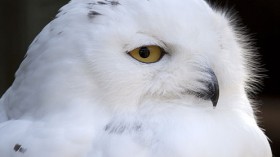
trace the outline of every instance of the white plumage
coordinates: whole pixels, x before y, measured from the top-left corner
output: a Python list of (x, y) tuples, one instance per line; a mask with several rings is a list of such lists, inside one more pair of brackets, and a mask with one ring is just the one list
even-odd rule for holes
[[(30, 46), (27, 55), (16, 74), (16, 78), (13, 84), (3, 96), (0, 101), (0, 151), (1, 157), (157, 157), (272, 157), (271, 151), (267, 138), (257, 125), (251, 103), (248, 98), (245, 89), (252, 91), (249, 85), (255, 81), (254, 67), (252, 59), (253, 54), (245, 37), (232, 26), (233, 21), (223, 13), (209, 7), (207, 3), (202, 0), (102, 0), (72, 0), (69, 4), (65, 5), (55, 19), (47, 25)], [(133, 55), (134, 49), (144, 59), (154, 53), (149, 46), (156, 47), (161, 56), (151, 64), (140, 61)]]

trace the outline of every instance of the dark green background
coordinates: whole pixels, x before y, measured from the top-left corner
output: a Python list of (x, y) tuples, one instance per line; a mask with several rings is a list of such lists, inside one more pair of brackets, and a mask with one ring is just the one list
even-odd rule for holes
[[(267, 134), (272, 141), (272, 146), (275, 157), (280, 156), (280, 74), (280, 61), (278, 56), (280, 52), (279, 50), (280, 40), (280, 1), (278, 0), (211, 0), (211, 2), (229, 8), (233, 8), (241, 19), (241, 22), (247, 27), (250, 34), (256, 39), (255, 44), (258, 48), (262, 58), (262, 64), (267, 71), (264, 73), (268, 76), (264, 80), (264, 85), (262, 90), (257, 97), (263, 105), (259, 107), (262, 112), (258, 115), (262, 117), (261, 120), (260, 125), (267, 129)], [(0, 97), (11, 84), (14, 78), (14, 74), (24, 56), (29, 45), (33, 39), (48, 22), (52, 20), (60, 7), (68, 2), (68, 0), (1, 0), (0, 7)]]

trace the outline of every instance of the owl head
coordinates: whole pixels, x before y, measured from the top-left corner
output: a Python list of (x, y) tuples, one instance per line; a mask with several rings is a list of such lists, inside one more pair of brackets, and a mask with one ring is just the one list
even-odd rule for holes
[[(98, 1), (88, 0), (73, 0), (62, 8), (54, 20), (47, 25), (30, 46), (26, 58), (17, 73), (17, 78), (14, 87), (27, 86), (37, 89), (30, 91), (19, 91), (19, 94), (26, 95), (24, 100), (20, 100), (24, 104), (28, 104), (31, 100), (41, 102), (40, 104), (66, 104), (74, 102), (76, 98), (100, 103), (105, 106), (113, 106), (118, 109), (134, 108), (147, 104), (163, 104), (167, 102), (188, 107), (199, 107), (213, 109), (214, 105), (220, 108), (242, 108), (252, 112), (246, 93), (246, 89), (254, 76), (252, 68), (252, 55), (247, 40), (240, 30), (234, 27), (234, 20), (226, 13), (213, 9), (203, 0), (117, 0), (102, 0)], [(46, 100), (46, 96), (50, 98)]]

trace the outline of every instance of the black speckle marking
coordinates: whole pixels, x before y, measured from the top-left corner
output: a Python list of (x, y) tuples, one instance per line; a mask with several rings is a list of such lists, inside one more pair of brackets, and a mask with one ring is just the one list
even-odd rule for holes
[(60, 31), (62, 32), (58, 32), (57, 35), (60, 35), (64, 32)]
[(114, 0), (105, 0), (103, 1), (98, 1), (95, 3), (96, 2), (91, 3), (87, 3), (87, 8), (90, 10), (92, 10), (95, 4), (96, 5), (109, 5), (113, 6), (120, 5), (120, 3), (118, 1)]
[(107, 5), (107, 3), (100, 1), (96, 2), (101, 5)]
[(35, 39), (34, 43), (37, 43), (38, 41), (38, 39)]
[(20, 150), (19, 149), (21, 148), (21, 145), (17, 144), (14, 146), (14, 149), (16, 152)]
[(27, 149), (23, 148), (22, 145), (18, 144), (17, 143), (14, 147), (14, 151), (17, 152), (25, 153)]
[(117, 1), (113, 1), (109, 2), (111, 3), (111, 5), (117, 6), (115, 5), (119, 5), (121, 4)]
[(98, 15), (103, 15), (95, 11), (89, 11), (88, 16), (90, 19), (91, 19)]
[(138, 122), (132, 123), (134, 124), (126, 123), (117, 123), (117, 124), (110, 122), (112, 123), (107, 124), (104, 128), (104, 131), (109, 133), (110, 134), (122, 134), (126, 132), (140, 132), (142, 129), (142, 124)]
[(118, 134), (122, 134), (127, 128), (128, 127), (124, 125), (112, 126), (110, 124), (105, 127), (105, 131), (109, 133), (110, 134), (114, 134), (112, 133)]
[(111, 5), (116, 6), (116, 5), (120, 5), (121, 4), (117, 1), (113, 0), (104, 0), (107, 2)]

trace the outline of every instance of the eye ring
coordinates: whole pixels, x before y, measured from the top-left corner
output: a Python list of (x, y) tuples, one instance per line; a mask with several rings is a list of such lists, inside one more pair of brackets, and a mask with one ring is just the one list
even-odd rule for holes
[(130, 56), (140, 62), (145, 63), (153, 63), (157, 62), (162, 59), (162, 57), (166, 54), (164, 50), (160, 47), (155, 45), (152, 45), (148, 46), (142, 46), (135, 49), (127, 53), (130, 55)]

